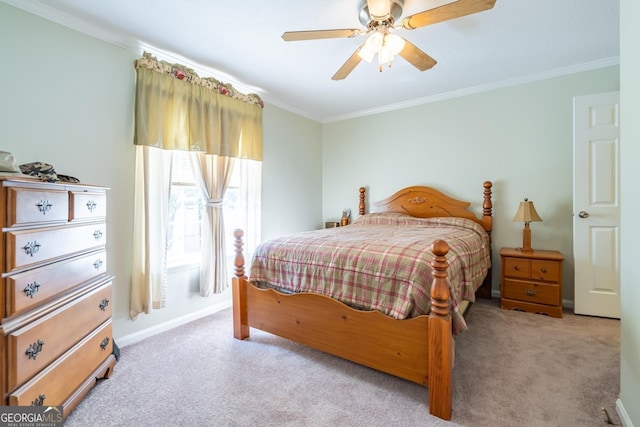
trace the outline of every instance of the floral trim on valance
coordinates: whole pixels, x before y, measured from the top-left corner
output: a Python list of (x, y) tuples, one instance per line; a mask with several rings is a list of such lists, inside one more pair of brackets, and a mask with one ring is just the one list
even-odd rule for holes
[(244, 94), (238, 91), (230, 84), (221, 82), (211, 77), (199, 77), (195, 71), (185, 66), (178, 64), (170, 64), (165, 61), (159, 61), (148, 52), (144, 52), (143, 57), (135, 61), (135, 68), (146, 68), (158, 72), (170, 75), (180, 80), (199, 85), (215, 91), (219, 94), (229, 96), (235, 99), (264, 108), (264, 103), (260, 97), (256, 94)]

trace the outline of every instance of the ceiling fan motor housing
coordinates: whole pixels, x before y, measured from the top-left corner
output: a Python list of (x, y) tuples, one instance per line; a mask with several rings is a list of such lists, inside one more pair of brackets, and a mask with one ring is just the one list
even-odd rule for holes
[[(390, 0), (390, 16), (385, 20), (390, 20), (389, 25), (398, 20), (402, 16), (404, 0)], [(359, 20), (363, 26), (368, 27), (373, 20), (370, 15), (367, 0), (361, 0), (359, 7)]]

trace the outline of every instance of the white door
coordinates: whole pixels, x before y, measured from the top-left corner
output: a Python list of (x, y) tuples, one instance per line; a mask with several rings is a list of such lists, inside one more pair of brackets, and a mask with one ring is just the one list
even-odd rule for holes
[(574, 172), (573, 223), (575, 275), (575, 313), (589, 315), (616, 318), (620, 318), (620, 207), (619, 174), (620, 130), (619, 92), (574, 97)]

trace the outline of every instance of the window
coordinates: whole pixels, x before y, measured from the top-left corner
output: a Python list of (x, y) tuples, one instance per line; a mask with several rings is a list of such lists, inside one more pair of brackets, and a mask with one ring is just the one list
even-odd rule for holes
[[(169, 268), (198, 265), (200, 261), (201, 223), (205, 202), (195, 180), (189, 158), (189, 151), (174, 151), (172, 158), (172, 183), (170, 193), (169, 226), (167, 236), (167, 262)], [(238, 228), (244, 231), (244, 248), (245, 256), (253, 250), (259, 240), (260, 216), (260, 194), (261, 162), (239, 159), (235, 162), (230, 182), (225, 195), (223, 207), (224, 211), (226, 250), (229, 278), (234, 274), (233, 265), (235, 253), (233, 232)]]
[(189, 152), (175, 151), (172, 155), (172, 183), (170, 191), (169, 214), (167, 237), (167, 263), (170, 268), (191, 264), (196, 264), (200, 262), (200, 252), (201, 222), (204, 205), (204, 201), (198, 188), (190, 165)]

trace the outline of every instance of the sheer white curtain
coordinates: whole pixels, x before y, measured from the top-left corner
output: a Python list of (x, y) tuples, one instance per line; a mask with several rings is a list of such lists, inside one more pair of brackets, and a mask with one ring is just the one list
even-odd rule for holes
[(140, 145), (136, 145), (134, 217), (133, 253), (133, 264), (139, 268), (133, 268), (130, 301), (130, 317), (135, 320), (140, 313), (149, 313), (154, 309), (166, 307), (166, 233), (169, 215), (169, 193), (171, 182), (171, 151)]
[[(246, 159), (237, 161), (235, 167), (239, 169), (241, 184), (242, 182), (238, 202), (242, 208), (237, 210), (243, 213), (237, 218), (228, 218), (226, 223), (231, 222), (229, 229), (234, 230), (239, 228), (244, 231), (243, 241), (244, 245), (244, 249), (247, 260), (251, 259), (253, 252), (261, 240), (261, 198), (262, 162)], [(233, 256), (235, 253), (233, 247), (228, 254)], [(248, 269), (251, 266), (244, 266)], [(232, 237), (231, 242), (235, 241)]]
[(207, 295), (225, 284), (225, 269), (217, 267), (218, 257), (224, 259), (224, 225), (220, 207), (227, 183), (225, 176), (232, 162), (230, 158), (262, 160), (263, 126), (263, 102), (257, 94), (241, 94), (231, 86), (210, 78), (201, 78), (192, 70), (178, 64), (169, 64), (146, 53), (135, 62), (136, 74), (135, 124), (134, 143), (137, 147), (134, 240), (135, 253), (133, 263), (130, 316), (135, 319), (139, 313), (149, 313), (151, 309), (165, 307), (166, 273), (166, 242), (170, 180), (170, 167), (166, 164), (172, 150), (203, 152), (218, 159), (201, 162), (201, 185), (209, 201), (206, 208), (208, 219), (204, 223), (203, 253), (208, 254), (202, 265), (205, 273), (201, 294)]
[(234, 165), (234, 158), (223, 156), (211, 155), (199, 152), (193, 152), (191, 157), (195, 178), (206, 202), (202, 222), (202, 229), (200, 275), (200, 296), (208, 296), (213, 293), (219, 293), (228, 287), (227, 278), (225, 231), (223, 208), (224, 195), (229, 184)]

